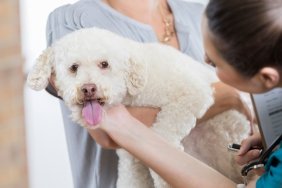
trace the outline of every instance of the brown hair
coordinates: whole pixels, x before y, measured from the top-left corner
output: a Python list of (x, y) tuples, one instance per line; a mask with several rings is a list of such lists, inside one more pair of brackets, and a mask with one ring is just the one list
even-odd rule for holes
[(219, 52), (226, 61), (238, 71), (245, 76), (252, 76), (258, 72), (262, 68), (266, 66), (282, 67), (282, 0), (210, 0), (210, 1), (206, 9), (206, 14), (208, 21), (208, 27), (212, 34), (215, 45)]

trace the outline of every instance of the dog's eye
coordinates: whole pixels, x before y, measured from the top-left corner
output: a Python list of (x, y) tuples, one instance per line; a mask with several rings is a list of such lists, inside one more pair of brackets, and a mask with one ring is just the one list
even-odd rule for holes
[(74, 64), (69, 68), (70, 72), (75, 73), (76, 73), (79, 66), (78, 64)]
[(109, 65), (107, 61), (104, 61), (100, 62), (99, 66), (101, 69), (105, 69), (109, 67)]

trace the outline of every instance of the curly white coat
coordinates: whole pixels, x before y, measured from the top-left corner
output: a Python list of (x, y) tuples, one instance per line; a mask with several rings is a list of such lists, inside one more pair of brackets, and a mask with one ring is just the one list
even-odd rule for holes
[[(123, 38), (105, 30), (94, 28), (89, 28), (76, 31), (60, 39), (44, 51), (31, 71), (28, 76), (27, 82), (30, 87), (36, 90), (44, 89), (47, 85), (50, 74), (55, 74), (55, 82), (58, 92), (72, 112), (71, 116), (74, 121), (85, 127), (90, 127), (82, 117), (82, 106), (80, 101), (81, 95), (79, 91), (83, 85), (91, 83), (97, 85), (97, 96), (102, 97), (105, 103), (104, 108), (120, 103), (131, 106), (142, 106), (157, 107), (161, 109), (152, 128), (159, 134), (180, 149), (182, 149), (201, 160), (235, 181), (240, 181), (239, 167), (235, 164), (232, 153), (227, 151), (227, 143), (239, 142), (248, 135), (249, 123), (244, 116), (235, 111), (227, 111), (200, 125), (195, 127), (196, 119), (201, 117), (213, 103), (213, 89), (210, 84), (218, 80), (215, 74), (210, 68), (194, 60), (171, 47), (155, 43), (147, 44), (139, 43)], [(158, 176), (128, 153), (123, 150), (119, 150), (119, 176), (117, 184), (117, 188), (142, 188), (155, 187), (162, 188), (170, 186)], [(75, 74), (71, 72), (70, 67), (76, 63), (79, 67)], [(105, 69), (101, 69), (100, 62), (107, 61), (110, 66)]]

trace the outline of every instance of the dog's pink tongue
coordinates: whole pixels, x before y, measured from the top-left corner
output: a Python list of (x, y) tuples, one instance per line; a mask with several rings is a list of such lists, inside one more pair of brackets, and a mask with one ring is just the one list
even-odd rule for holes
[(96, 125), (101, 121), (102, 117), (102, 106), (96, 101), (87, 101), (84, 105), (83, 109), (82, 110), (82, 115), (86, 122), (90, 125)]

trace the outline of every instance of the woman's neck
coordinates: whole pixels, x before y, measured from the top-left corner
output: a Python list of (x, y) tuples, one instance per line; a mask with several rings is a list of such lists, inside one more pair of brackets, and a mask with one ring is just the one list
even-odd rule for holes
[(154, 30), (159, 41), (175, 47), (175, 48), (179, 49), (179, 44), (177, 39), (176, 32), (174, 26), (174, 18), (169, 6), (166, 0), (101, 0), (110, 6), (114, 9), (123, 14), (137, 21), (151, 26)]
[(167, 4), (166, 0), (103, 0), (103, 1), (116, 10), (122, 13), (127, 16), (132, 18), (142, 23), (149, 24), (150, 24), (154, 21), (152, 19), (156, 17), (159, 17), (159, 7), (160, 5), (167, 8)]

